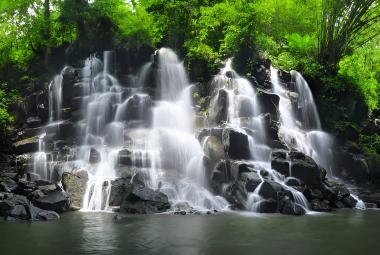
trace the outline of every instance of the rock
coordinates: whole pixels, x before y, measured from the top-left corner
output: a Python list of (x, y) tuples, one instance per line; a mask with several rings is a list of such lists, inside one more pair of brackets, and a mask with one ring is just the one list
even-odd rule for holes
[(328, 203), (323, 200), (322, 201), (317, 199), (313, 199), (310, 204), (311, 208), (313, 211), (324, 212), (329, 212), (331, 211), (331, 207), (328, 204)]
[(259, 175), (255, 172), (243, 172), (240, 176), (240, 180), (245, 183), (245, 187), (248, 193), (249, 192), (253, 192), (262, 181)]
[(300, 206), (293, 201), (292, 200), (289, 196), (285, 196), (281, 198), (278, 205), (279, 209), (279, 212), (283, 214), (294, 215), (300, 216), (298, 215), (303, 215), (306, 213), (305, 209)]
[(33, 117), (28, 117), (26, 121), (27, 126), (30, 128), (35, 128), (41, 126), (42, 122), (41, 118), (37, 116)]
[(60, 190), (58, 186), (54, 184), (50, 184), (46, 185), (38, 186), (38, 189), (42, 191), (43, 193), (47, 195), (48, 194), (54, 191)]
[[(318, 166), (313, 159), (300, 152), (292, 151), (288, 153), (280, 150), (272, 152), (272, 159), (271, 164), (273, 169), (288, 177), (291, 172), (291, 176), (296, 178), (302, 181), (306, 186), (313, 187), (321, 187), (324, 179), (326, 175), (326, 171)], [(289, 167), (289, 161), (291, 161), (291, 170)]]
[(354, 182), (357, 184), (367, 184), (370, 179), (370, 171), (368, 163), (367, 158), (361, 154), (348, 152), (346, 149), (342, 149), (341, 156), (341, 163), (340, 172), (337, 174), (347, 180)]
[(0, 192), (10, 192), (8, 193), (12, 192), (17, 189), (18, 184), (17, 183), (17, 182), (9, 178), (6, 178), (6, 179), (0, 182)]
[(100, 152), (93, 148), (91, 148), (90, 151), (89, 161), (91, 164), (95, 164), (100, 162), (101, 158), (101, 156)]
[(246, 205), (247, 196), (247, 192), (245, 187), (245, 183), (240, 181), (236, 181), (236, 182), (231, 183), (224, 189), (222, 194), (227, 200), (231, 205), (233, 209), (245, 209)]
[(130, 97), (130, 99), (126, 102), (126, 106), (125, 113), (122, 120), (141, 120), (145, 121), (146, 124), (150, 124), (152, 115), (151, 109), (152, 107), (152, 101), (149, 95), (143, 94), (135, 94), (134, 96)]
[(259, 64), (255, 67), (254, 68), (252, 73), (254, 77), (255, 77), (257, 81), (260, 85), (264, 83), (265, 81), (270, 79), (269, 75), (269, 71), (266, 69), (264, 65)]
[(217, 163), (212, 171), (211, 176), (211, 185), (214, 191), (218, 193), (222, 192), (223, 183), (224, 184), (230, 182), (232, 178), (230, 173), (229, 166), (225, 160), (222, 160)]
[(59, 219), (59, 215), (57, 213), (49, 211), (45, 211), (32, 205), (25, 196), (10, 194), (12, 193), (5, 193), (0, 199), (0, 215), (5, 217), (6, 219), (29, 220), (54, 220)]
[(32, 201), (34, 205), (40, 208), (45, 210), (54, 211), (59, 213), (64, 212), (69, 210), (70, 201), (69, 200), (69, 196), (67, 193), (60, 191), (55, 191), (49, 194)]
[(13, 145), (15, 151), (18, 155), (23, 154), (34, 152), (38, 151), (39, 137), (40, 136), (35, 136), (19, 141), (15, 142)]
[(277, 201), (279, 193), (284, 191), (281, 185), (275, 182), (267, 180), (265, 180), (261, 186), (258, 192), (259, 195), (264, 199), (272, 199)]
[(141, 214), (156, 213), (163, 212), (170, 209), (170, 204), (166, 195), (161, 192), (153, 190), (147, 187), (135, 186), (132, 192), (128, 194), (122, 203), (120, 207), (120, 211), (123, 212), (135, 214)]
[(224, 146), (224, 149), (229, 158), (234, 159), (251, 159), (251, 155), (250, 151), (248, 138), (247, 134), (229, 127), (223, 129), (222, 138), (222, 142)]
[(109, 201), (109, 205), (112, 206), (120, 206), (123, 202), (126, 196), (132, 192), (133, 186), (130, 181), (130, 179), (124, 178), (119, 178), (117, 179), (112, 181), (111, 184), (111, 189)]
[(83, 207), (82, 206), (83, 201), (82, 201), (84, 194), (85, 193), (88, 180), (88, 174), (86, 171), (82, 170), (74, 173), (64, 172), (62, 176), (62, 184), (63, 188), (70, 196), (70, 208), (73, 210), (78, 210)]
[(220, 89), (217, 96), (211, 100), (209, 110), (209, 118), (210, 122), (216, 124), (220, 124), (227, 121), (228, 113), (228, 106), (229, 102), (228, 97), (228, 92), (224, 89)]
[(15, 193), (26, 196), (30, 194), (32, 192), (37, 189), (37, 186), (35, 181), (27, 181), (27, 180), (23, 178), (18, 180), (18, 186), (16, 190), (15, 189)]
[(279, 100), (280, 100), (279, 96), (273, 93), (268, 92), (264, 90), (259, 90), (259, 91), (256, 96), (259, 103), (262, 108), (262, 112), (267, 113), (269, 113), (272, 121), (279, 121), (279, 112), (278, 114)]
[(149, 156), (151, 156), (146, 151), (138, 150), (123, 149), (119, 151), (118, 158), (118, 164), (122, 166), (130, 166), (144, 168), (149, 168), (151, 165), (151, 160)]
[(208, 157), (215, 163), (222, 159), (225, 156), (224, 151), (224, 147), (220, 137), (214, 136), (212, 135), (205, 138), (206, 139), (204, 143), (204, 150), (207, 157)]
[(51, 221), (49, 220), (59, 220), (60, 218), (59, 214), (53, 211), (50, 211), (42, 210), (40, 211), (39, 211), (37, 215), (35, 217), (36, 219), (41, 220), (47, 221), (47, 220)]
[(274, 213), (278, 212), (278, 204), (277, 200), (273, 199), (267, 199), (259, 202), (258, 208), (258, 212), (263, 213)]

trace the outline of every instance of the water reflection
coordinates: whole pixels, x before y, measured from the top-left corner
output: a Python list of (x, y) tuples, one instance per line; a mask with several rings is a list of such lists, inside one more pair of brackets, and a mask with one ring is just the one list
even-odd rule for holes
[(295, 255), (314, 254), (371, 254), (375, 251), (380, 249), (380, 243), (376, 240), (380, 234), (378, 223), (380, 219), (380, 211), (360, 211), (350, 210), (333, 213), (296, 217), (280, 215), (269, 215), (261, 216), (232, 214), (222, 215), (189, 215), (185, 216), (175, 215), (156, 215), (128, 216), (115, 220), (115, 214), (107, 213), (75, 213), (63, 214), (61, 220), (56, 222), (37, 222), (32, 224), (0, 221), (0, 248), (1, 254), (55, 254), (156, 254), (160, 255), (181, 254), (289, 254)]

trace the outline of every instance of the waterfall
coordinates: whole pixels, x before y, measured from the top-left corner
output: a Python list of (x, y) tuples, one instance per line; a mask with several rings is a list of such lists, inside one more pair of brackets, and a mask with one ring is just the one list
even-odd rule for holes
[[(251, 152), (251, 161), (255, 167), (258, 174), (260, 176), (261, 182), (253, 192), (248, 193), (245, 209), (255, 212), (260, 212), (260, 205), (265, 199), (260, 195), (260, 191), (266, 179), (261, 176), (261, 171), (268, 173), (271, 179), (279, 184), (291, 193), (294, 198), (294, 202), (308, 211), (308, 202), (302, 193), (285, 184), (286, 178), (271, 167), (271, 155), (272, 149), (267, 143), (264, 117), (260, 103), (257, 98), (258, 90), (246, 79), (239, 76), (232, 68), (232, 59), (228, 59), (225, 63), (225, 66), (220, 70), (219, 74), (214, 77), (213, 84), (213, 98), (211, 99), (210, 110), (211, 119), (215, 119), (217, 109), (216, 105), (221, 94), (220, 91), (225, 91), (228, 97), (227, 104), (227, 113), (226, 124), (248, 136), (250, 150)], [(285, 122), (294, 125), (291, 115), (291, 111), (286, 108), (282, 117)], [(289, 102), (280, 101), (280, 108), (288, 107)]]
[[(319, 116), (315, 102), (311, 91), (306, 81), (299, 72), (291, 71), (292, 82), (294, 85), (294, 91), (297, 97), (296, 104), (291, 100), (292, 92), (281, 84), (277, 70), (271, 66), (271, 80), (273, 87), (273, 91), (280, 97), (279, 108), (281, 125), (279, 131), (280, 135), (288, 147), (297, 149), (314, 159), (316, 163), (328, 171), (329, 176), (333, 175), (334, 164), (333, 155), (334, 140), (332, 136), (322, 130)], [(363, 202), (355, 196), (351, 195), (357, 202), (357, 208), (363, 209), (365, 206)]]
[(183, 64), (178, 58), (172, 50), (164, 48), (158, 51), (158, 73), (161, 96), (161, 100), (159, 100), (153, 110), (153, 123), (149, 138), (151, 146), (160, 152), (156, 156), (154, 171), (153, 176), (159, 178), (154, 182), (162, 184), (160, 190), (167, 195), (174, 208), (178, 205), (186, 205), (199, 210), (206, 210), (210, 209), (223, 210), (228, 204), (223, 198), (215, 196), (207, 189), (205, 169), (203, 162), (204, 153), (200, 144), (194, 135), (194, 113), (191, 107), (191, 85), (189, 84)]
[[(297, 149), (314, 159), (317, 163), (328, 171), (331, 176), (333, 169), (333, 150), (334, 142), (332, 136), (321, 130), (321, 125), (318, 113), (311, 91), (307, 83), (301, 75), (301, 74), (295, 71), (291, 71), (292, 79), (294, 85), (296, 94), (292, 94), (293, 92), (284, 88), (279, 79), (278, 72), (275, 68), (271, 67), (271, 80), (273, 87), (273, 91), (280, 97), (279, 108), (281, 125), (279, 132), (284, 141), (288, 147)], [(292, 101), (292, 96), (297, 98), (296, 103)]]
[[(58, 162), (71, 171), (82, 170), (87, 171), (89, 177), (83, 198), (82, 211), (111, 211), (109, 204), (112, 180), (127, 174), (133, 180), (136, 176), (142, 180), (147, 187), (164, 193), (168, 198), (173, 210), (225, 210), (229, 205), (225, 198), (214, 194), (210, 185), (209, 159), (205, 154), (210, 136), (203, 137), (201, 144), (196, 137), (197, 130), (195, 126), (196, 114), (192, 101), (195, 85), (190, 84), (183, 63), (171, 49), (161, 48), (155, 54), (151, 61), (144, 64), (133, 78), (132, 83), (124, 84), (122, 77), (116, 78), (113, 53), (105, 51), (102, 60), (93, 55), (86, 59), (80, 75), (74, 85), (80, 93), (77, 113), (80, 117), (76, 119), (74, 139), (67, 161), (46, 153), (45, 133), (39, 138), (40, 144), (38, 152), (34, 156), (33, 171), (45, 179), (51, 179), (51, 170)], [(248, 140), (246, 161), (254, 166), (253, 170), (259, 177), (257, 187), (246, 194), (245, 209), (255, 212), (261, 212), (263, 203), (269, 202), (262, 193), (265, 186), (273, 182), (289, 195), (292, 202), (308, 211), (310, 206), (302, 193), (286, 184), (292, 174), (292, 167), (289, 155), (289, 177), (287, 178), (271, 167), (272, 153), (271, 135), (268, 128), (272, 121), (259, 95), (265, 91), (252, 85), (248, 79), (240, 76), (232, 67), (232, 59), (228, 59), (211, 82), (212, 91), (208, 113), (207, 128), (228, 128), (246, 136)], [(292, 71), (291, 88), (287, 88), (281, 83), (276, 69), (271, 68), (271, 81), (273, 85), (273, 93), (279, 96), (279, 138), (290, 149), (296, 149), (313, 158), (317, 163), (331, 172), (333, 168), (332, 151), (334, 141), (330, 135), (322, 131), (317, 109), (308, 84), (299, 73)], [(53, 126), (59, 131), (60, 124), (66, 121), (63, 112), (63, 86), (65, 67), (60, 74), (55, 77), (49, 86), (49, 123), (46, 128)]]

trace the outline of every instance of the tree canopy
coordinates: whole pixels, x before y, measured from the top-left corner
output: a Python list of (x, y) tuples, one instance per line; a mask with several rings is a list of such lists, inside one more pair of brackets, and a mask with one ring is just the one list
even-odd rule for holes
[[(379, 48), (380, 44), (380, 2), (375, 0), (191, 0), (1, 0), (0, 6), (0, 80), (2, 95), (15, 91), (23, 94), (28, 92), (27, 86), (47, 86), (47, 82), (57, 70), (55, 63), (59, 51), (73, 51), (77, 57), (78, 50), (97, 51), (118, 48), (137, 48), (143, 46), (155, 47), (164, 46), (172, 47), (186, 59), (190, 71), (200, 63), (205, 63), (205, 68), (215, 71), (220, 62), (228, 57), (235, 57), (242, 72), (249, 73), (254, 65), (257, 52), (272, 60), (273, 65), (287, 70), (296, 69), (313, 78), (319, 79), (322, 83), (332, 77), (343, 82), (332, 82), (334, 89), (330, 86), (313, 89), (321, 92), (321, 98), (338, 95), (345, 88), (354, 89), (360, 94), (367, 106), (370, 114), (379, 108), (380, 72), (379, 66), (380, 60)], [(2, 103), (0, 107), (5, 111), (7, 103)]]

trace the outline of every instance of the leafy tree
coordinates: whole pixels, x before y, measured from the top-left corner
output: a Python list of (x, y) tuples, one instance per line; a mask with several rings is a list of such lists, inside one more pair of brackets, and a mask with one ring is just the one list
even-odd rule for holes
[(339, 62), (346, 54), (350, 54), (353, 49), (363, 46), (377, 36), (380, 32), (375, 25), (380, 21), (380, 4), (375, 0), (323, 0), (322, 4), (321, 21), (318, 33), (318, 51), (317, 60), (321, 63), (328, 66), (334, 71)]

